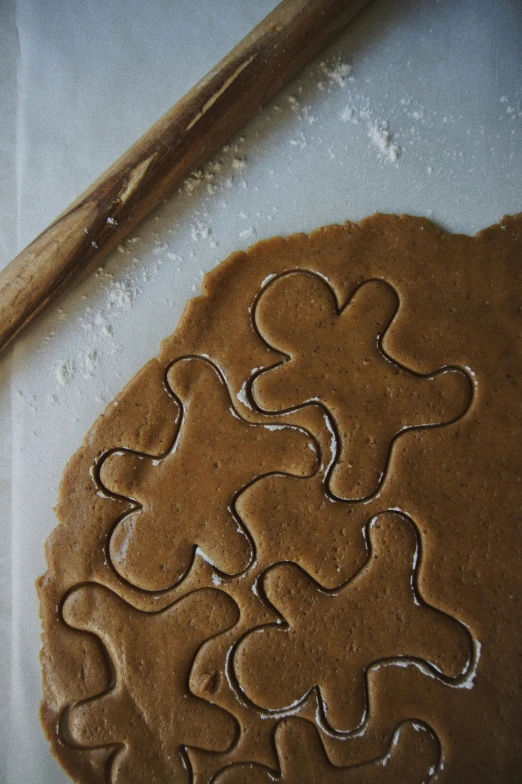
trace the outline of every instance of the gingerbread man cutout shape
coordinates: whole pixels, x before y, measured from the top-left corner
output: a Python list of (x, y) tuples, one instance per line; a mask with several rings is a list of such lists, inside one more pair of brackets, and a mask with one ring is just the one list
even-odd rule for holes
[(291, 563), (277, 564), (267, 570), (263, 582), (264, 595), (284, 619), (283, 623), (259, 627), (247, 633), (239, 643), (234, 653), (234, 670), (240, 687), (247, 698), (259, 708), (275, 712), (294, 708), (304, 700), (312, 689), (318, 689), (326, 720), (335, 731), (351, 732), (364, 721), (367, 709), (366, 671), (373, 663), (394, 659), (412, 659), (425, 663), (435, 675), (453, 681), (465, 676), (473, 657), (473, 641), (466, 627), (458, 621), (424, 602), (417, 589), (417, 575), (419, 567), (419, 535), (412, 521), (401, 513), (387, 512), (377, 515), (368, 525), (370, 555), (367, 562), (353, 578), (335, 591), (325, 591), (301, 568)]
[(110, 538), (109, 549), (112, 563), (121, 577), (141, 589), (151, 591), (167, 590), (182, 580), (190, 568), (196, 548), (221, 572), (233, 575), (247, 568), (253, 557), (253, 544), (234, 511), (235, 499), (242, 489), (256, 478), (274, 472), (286, 472), (304, 477), (315, 469), (316, 456), (314, 440), (297, 427), (269, 426), (250, 423), (240, 417), (233, 407), (224, 379), (215, 365), (200, 357), (186, 357), (173, 363), (167, 373), (167, 382), (182, 409), (180, 428), (172, 449), (160, 459), (127, 450), (113, 450), (100, 463), (99, 478), (103, 489), (111, 494), (134, 501), (134, 508), (117, 522)]
[(456, 367), (443, 368), (426, 376), (420, 375), (396, 361), (383, 351), (382, 340), (398, 308), (398, 298), (393, 288), (383, 280), (370, 280), (361, 285), (343, 307), (339, 308), (333, 289), (317, 274), (304, 271), (291, 271), (269, 282), (255, 305), (254, 322), (261, 336), (268, 345), (286, 356), (283, 362), (263, 370), (253, 377), (251, 388), (253, 399), (261, 410), (274, 413), (294, 409), (310, 403), (321, 403), (329, 412), (335, 431), (338, 453), (328, 480), (329, 490), (342, 500), (361, 500), (373, 494), (382, 482), (394, 440), (407, 430), (448, 424), (459, 418), (468, 408), (471, 397), (471, 384), (466, 372)]
[(194, 590), (160, 612), (146, 613), (136, 609), (105, 587), (97, 584), (85, 584), (72, 590), (63, 604), (63, 617), (68, 625), (97, 635), (106, 647), (114, 669), (114, 683), (105, 693), (70, 707), (66, 716), (69, 734), (77, 744), (86, 748), (114, 745), (116, 750), (112, 763), (110, 781), (114, 784), (142, 784), (146, 781), (190, 782), (184, 746), (191, 745), (214, 751), (226, 751), (235, 740), (238, 728), (232, 716), (224, 710), (188, 693), (187, 686), (191, 667), (198, 650), (205, 641), (234, 625), (239, 617), (238, 605), (223, 592), (212, 588)]

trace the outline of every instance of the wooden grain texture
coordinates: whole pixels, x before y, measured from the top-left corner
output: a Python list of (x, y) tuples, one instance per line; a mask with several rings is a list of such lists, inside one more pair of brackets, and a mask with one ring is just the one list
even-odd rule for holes
[(106, 254), (126, 237), (149, 212), (192, 171), (201, 164), (250, 118), (256, 109), (270, 98), (366, 4), (369, 0), (284, 0), (166, 114), (0, 273), (0, 351), (45, 308), (97, 265)]

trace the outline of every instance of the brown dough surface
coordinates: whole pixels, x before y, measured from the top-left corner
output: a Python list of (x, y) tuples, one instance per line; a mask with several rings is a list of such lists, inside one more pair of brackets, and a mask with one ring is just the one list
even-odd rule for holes
[(380, 758), (348, 767), (332, 765), (322, 745), (317, 731), (309, 721), (297, 718), (282, 719), (276, 727), (274, 735), (275, 746), (278, 752), (278, 771), (255, 764), (236, 763), (226, 767), (215, 779), (215, 784), (269, 784), (274, 781), (296, 784), (387, 784), (394, 782), (427, 781), (437, 762), (439, 751), (435, 738), (421, 724), (405, 723), (396, 731), (387, 753)]
[(426, 219), (377, 215), (360, 222), (263, 242), (232, 256), (206, 277), (203, 295), (188, 304), (177, 330), (97, 421), (64, 472), (57, 512), (60, 523), (47, 541), (48, 573), (38, 581), (43, 627), (43, 724), (55, 754), (74, 780), (84, 784), (281, 782), (326, 783), (519, 782), (522, 763), (522, 655), (520, 534), (522, 214), (471, 237), (446, 234)]

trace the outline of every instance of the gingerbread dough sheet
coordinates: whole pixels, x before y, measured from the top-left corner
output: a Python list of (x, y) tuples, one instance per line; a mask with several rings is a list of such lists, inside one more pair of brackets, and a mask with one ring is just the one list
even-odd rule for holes
[(65, 470), (57, 513), (60, 522), (47, 543), (48, 573), (38, 582), (44, 631), (42, 720), (54, 752), (73, 779), (84, 784), (154, 782), (402, 782), (512, 782), (519, 781), (521, 706), (520, 440), (522, 216), (511, 217), (473, 237), (445, 234), (426, 219), (379, 215), (364, 220), (261, 243), (226, 260), (205, 279), (204, 294), (188, 304), (178, 329), (100, 417)]

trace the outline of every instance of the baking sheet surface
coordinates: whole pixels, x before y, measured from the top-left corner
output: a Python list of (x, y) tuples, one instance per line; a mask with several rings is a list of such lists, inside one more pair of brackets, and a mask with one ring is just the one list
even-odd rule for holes
[[(59, 784), (68, 780), (51, 757), (37, 718), (40, 690), (38, 606), (33, 582), (45, 569), (43, 542), (56, 523), (53, 511), (63, 467), (98, 414), (174, 329), (186, 300), (199, 292), (202, 275), (233, 251), (264, 237), (309, 230), (328, 223), (357, 220), (376, 211), (427, 215), (448, 229), (472, 233), (522, 208), (522, 5), (516, 0), (493, 4), (475, 0), (376, 0), (344, 33), (263, 110), (196, 176), (175, 194), (85, 282), (76, 288), (24, 335), (0, 362), (0, 407), (8, 438), (0, 460), (0, 477), (4, 514), (0, 524), (4, 546), (1, 657), (8, 682), (11, 743), (0, 749), (0, 779), (10, 784)], [(270, 0), (205, 0), (165, 3), (160, 0), (69, 3), (64, 0), (18, 0), (0, 7), (9, 16), (1, 57), (11, 76), (0, 83), (3, 105), (8, 107), (1, 129), (0, 155), (7, 174), (0, 195), (3, 261), (28, 242), (276, 4)]]

